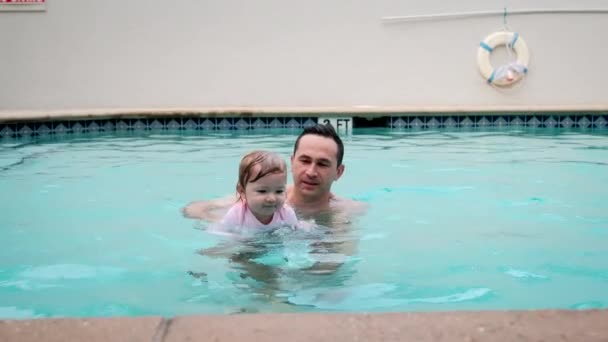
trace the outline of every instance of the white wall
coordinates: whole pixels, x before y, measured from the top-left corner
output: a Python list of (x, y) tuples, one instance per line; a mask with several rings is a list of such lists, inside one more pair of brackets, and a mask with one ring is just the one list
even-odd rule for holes
[(479, 0), (448, 1), (442, 0), (409, 1), (385, 0), (316, 0), (300, 1), (278, 0), (47, 0), (47, 11), (36, 13), (0, 12), (0, 111), (120, 108), (155, 108), (229, 106), (343, 106), (362, 105), (395, 106), (607, 105), (608, 14), (508, 16), (509, 25), (524, 37), (531, 52), (530, 74), (520, 85), (508, 91), (499, 91), (485, 84), (477, 70), (476, 53), (479, 41), (502, 26), (502, 17), (464, 19), (385, 25), (380, 20), (382, 16), (429, 14), (458, 11), (501, 10), (505, 4), (511, 9), (540, 8), (608, 8), (607, 0), (584, 1), (558, 0), (515, 1)]

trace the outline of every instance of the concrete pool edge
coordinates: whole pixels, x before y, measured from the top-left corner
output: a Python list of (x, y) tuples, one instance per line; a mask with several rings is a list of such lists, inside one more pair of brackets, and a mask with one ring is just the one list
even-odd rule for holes
[(598, 114), (608, 113), (608, 104), (603, 105), (553, 105), (521, 106), (516, 105), (496, 106), (345, 106), (311, 107), (206, 107), (194, 108), (190, 107), (180, 108), (120, 108), (41, 110), (0, 110), (0, 122), (12, 122), (58, 120), (92, 120), (96, 119), (149, 118), (161, 117), (166, 118), (199, 117), (212, 118), (235, 117), (273, 117), (279, 115), (288, 117), (293, 116), (303, 117), (348, 116), (376, 117), (391, 116), (442, 116), (465, 115), (473, 116), (492, 115), (550, 115), (576, 113), (581, 114)]
[(219, 341), (335, 341), (351, 340), (372, 341), (388, 340), (413, 341), (471, 341), (484, 340), (507, 341), (521, 340), (574, 341), (608, 341), (608, 310), (536, 310), (532, 311), (480, 311), (448, 312), (352, 314), (307, 313), (301, 314), (257, 314), (178, 316), (172, 318), (150, 317), (129, 318), (125, 317), (109, 318), (12, 320), (0, 320), (0, 341), (68, 341), (72, 340), (103, 341), (145, 341), (162, 342), (202, 340)]

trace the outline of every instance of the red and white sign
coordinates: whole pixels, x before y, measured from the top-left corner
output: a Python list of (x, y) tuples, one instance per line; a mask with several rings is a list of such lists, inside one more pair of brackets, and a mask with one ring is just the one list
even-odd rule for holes
[(41, 11), (45, 10), (45, 6), (46, 0), (0, 0), (0, 11)]
[(0, 0), (0, 4), (41, 4), (45, 3), (45, 0)]

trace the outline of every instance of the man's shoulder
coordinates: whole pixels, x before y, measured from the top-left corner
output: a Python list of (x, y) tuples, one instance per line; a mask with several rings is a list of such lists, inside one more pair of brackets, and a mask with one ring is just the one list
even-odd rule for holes
[(336, 196), (337, 195), (332, 194), (331, 200), (331, 207), (340, 211), (346, 212), (350, 214), (362, 214), (366, 212), (368, 208), (368, 203), (359, 201), (348, 198)]

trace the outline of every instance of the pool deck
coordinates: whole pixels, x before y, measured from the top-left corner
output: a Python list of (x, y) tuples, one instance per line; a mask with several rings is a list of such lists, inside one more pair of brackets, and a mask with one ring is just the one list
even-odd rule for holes
[(0, 122), (44, 121), (49, 120), (86, 120), (115, 118), (192, 117), (270, 117), (279, 115), (284, 116), (331, 116), (335, 117), (342, 116), (376, 117), (389, 116), (443, 116), (462, 114), (473, 116), (478, 115), (499, 115), (503, 114), (524, 115), (532, 113), (536, 115), (550, 115), (558, 113), (603, 113), (608, 112), (608, 104), (601, 105), (543, 105), (529, 106), (514, 105), (472, 106), (375, 106), (371, 105), (319, 107), (241, 107), (159, 108), (120, 108), (86, 109), (38, 110), (0, 110)]
[(608, 341), (608, 310), (563, 311), (557, 310), (536, 311), (499, 311), (359, 314), (249, 314), (227, 315), (185, 316), (170, 318), (154, 317), (124, 318), (58, 319), (12, 320), (0, 321), (0, 341), (88, 341), (142, 341), (159, 342), (190, 341), (393, 341)]

